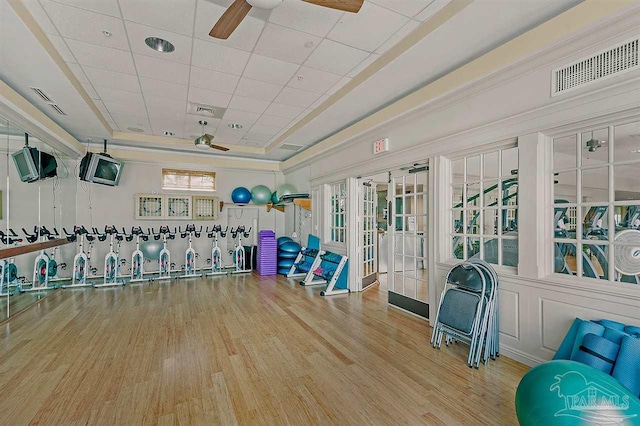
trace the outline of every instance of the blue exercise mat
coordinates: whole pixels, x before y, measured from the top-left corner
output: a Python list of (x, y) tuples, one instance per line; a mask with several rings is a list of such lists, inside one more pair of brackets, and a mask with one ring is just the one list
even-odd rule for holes
[(576, 317), (570, 328), (566, 334), (561, 344), (553, 358), (555, 360), (570, 360), (572, 352), (577, 333), (579, 326), (585, 321)]
[(624, 336), (628, 336), (628, 334), (622, 331), (621, 331), (607, 327), (605, 327), (604, 335), (602, 336), (608, 340), (620, 345), (622, 340)]
[(598, 321), (593, 321), (595, 322), (605, 327), (606, 327), (621, 331), (624, 331), (626, 325), (616, 321), (604, 319), (602, 319)]
[(608, 340), (603, 337), (589, 333), (583, 336), (582, 343), (572, 357), (572, 361), (577, 361), (590, 366), (609, 375), (613, 368), (620, 346), (617, 344)]
[(603, 336), (605, 329), (605, 327), (599, 324), (589, 321), (583, 321), (579, 326), (577, 331), (576, 336), (572, 350), (570, 359), (574, 359), (574, 357), (577, 352), (582, 344), (583, 339), (586, 334), (594, 334), (598, 336)]
[(640, 339), (632, 336), (625, 336), (622, 340), (619, 353), (612, 374), (618, 381), (635, 395), (640, 397)]

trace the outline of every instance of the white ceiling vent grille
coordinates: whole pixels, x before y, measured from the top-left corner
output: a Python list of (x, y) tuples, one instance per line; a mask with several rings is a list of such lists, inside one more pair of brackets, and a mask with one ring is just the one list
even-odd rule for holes
[(67, 115), (58, 105), (54, 104), (49, 104), (58, 114), (63, 115)]
[(560, 94), (626, 72), (640, 68), (639, 51), (640, 37), (635, 37), (634, 39), (621, 43), (586, 58), (581, 59), (572, 63), (556, 69), (552, 70), (552, 96)]
[(279, 146), (278, 145), (278, 149), (293, 151), (297, 151), (301, 149), (303, 147), (302, 145), (288, 144), (283, 144)]
[(54, 103), (54, 102), (42, 89), (34, 87), (30, 87), (38, 96), (46, 102), (49, 103)]

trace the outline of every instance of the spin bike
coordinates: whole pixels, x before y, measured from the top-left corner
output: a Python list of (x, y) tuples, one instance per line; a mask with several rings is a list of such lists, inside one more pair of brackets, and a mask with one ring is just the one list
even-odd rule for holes
[[(84, 250), (84, 244), (85, 238), (89, 238), (89, 234), (87, 230), (84, 226), (74, 226), (73, 232), (69, 233), (64, 227), (63, 229), (69, 241), (79, 240), (78, 253), (75, 255), (73, 264), (74, 268), (72, 279), (72, 283), (69, 285), (63, 285), (62, 288), (71, 288), (88, 287), (92, 285), (87, 282), (88, 274), (90, 270), (89, 263), (89, 257)], [(94, 239), (92, 235), (90, 239)]]
[(245, 250), (242, 244), (242, 237), (248, 238), (252, 229), (250, 227), (247, 231), (243, 225), (240, 225), (236, 228), (231, 230), (231, 235), (235, 243), (235, 247), (233, 251), (233, 268), (231, 271), (232, 274), (241, 273), (247, 273), (253, 271), (250, 269), (246, 269), (245, 264)]
[(211, 270), (205, 275), (227, 275), (228, 273), (222, 264), (222, 252), (218, 244), (218, 235), (225, 239), (229, 228), (227, 226), (223, 232), (221, 225), (214, 225), (211, 230), (207, 227), (206, 231), (209, 238), (212, 238), (213, 244), (211, 254), (211, 258), (207, 260), (211, 265)]
[[(50, 290), (55, 288), (55, 286), (51, 286), (50, 282), (60, 280), (57, 276), (58, 269), (66, 269), (66, 263), (60, 263), (56, 262), (57, 245), (50, 255), (43, 249), (36, 258), (34, 264), (33, 279), (30, 288), (21, 291), (29, 291)], [(33, 243), (40, 239), (43, 242), (56, 239), (60, 237), (58, 231), (54, 228), (52, 233), (43, 226), (35, 226), (33, 234), (28, 233), (24, 228), (22, 229), (26, 236), (27, 242)]]
[[(9, 259), (10, 260), (4, 259), (0, 260), (0, 296), (6, 296), (11, 293), (12, 288), (16, 288), (20, 289), (22, 284), (21, 277), (18, 276), (18, 271), (13, 258)], [(13, 229), (9, 229), (7, 234), (0, 230), (0, 241), (6, 246), (19, 244), (23, 241), (15, 232)]]
[[(141, 227), (140, 226), (136, 227), (132, 227), (131, 232), (131, 239), (136, 238), (136, 248), (132, 254), (131, 267), (131, 274), (130, 283), (148, 281), (148, 279), (144, 278), (144, 255), (140, 248), (140, 240), (148, 241), (149, 235), (144, 233)], [(126, 241), (130, 241), (128, 236)]]
[(119, 233), (116, 227), (114, 226), (105, 225), (104, 234), (100, 234), (95, 227), (94, 232), (100, 241), (104, 241), (108, 235), (110, 238), (110, 245), (109, 252), (105, 255), (103, 284), (93, 284), (97, 288), (104, 287), (119, 286), (124, 285), (124, 281), (119, 281), (120, 271), (120, 263), (119, 254), (120, 244), (123, 239), (123, 235)]
[(158, 272), (159, 275), (157, 279), (161, 280), (168, 279), (172, 279), (171, 272), (174, 265), (171, 261), (170, 253), (168, 249), (167, 241), (175, 239), (175, 228), (173, 233), (171, 233), (170, 228), (166, 226), (160, 226), (159, 230), (157, 234), (155, 232), (152, 227), (152, 233), (154, 236), (154, 240), (159, 240), (161, 237), (163, 240), (163, 247), (159, 254), (159, 258), (158, 261), (159, 265)]
[(196, 260), (199, 256), (198, 254), (192, 246), (192, 241), (193, 237), (199, 238), (203, 229), (201, 225), (200, 230), (196, 230), (195, 224), (186, 225), (184, 233), (179, 227), (180, 236), (184, 239), (188, 237), (188, 241), (189, 245), (185, 253), (185, 257), (184, 274), (178, 278), (188, 278), (202, 276), (198, 272), (196, 264)]

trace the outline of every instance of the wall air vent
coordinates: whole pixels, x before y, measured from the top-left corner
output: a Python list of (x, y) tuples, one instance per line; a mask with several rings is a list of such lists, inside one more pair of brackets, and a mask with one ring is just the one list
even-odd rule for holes
[(49, 103), (55, 103), (42, 89), (34, 87), (30, 87), (38, 96), (46, 102)]
[(301, 149), (304, 146), (299, 145), (289, 144), (283, 144), (279, 146), (278, 145), (278, 149), (293, 151), (297, 151)]
[(620, 74), (640, 68), (639, 52), (640, 36), (635, 38), (615, 45), (605, 50), (600, 51), (593, 55), (579, 60), (567, 65), (557, 68), (552, 71), (552, 97)]
[(50, 105), (58, 114), (63, 115), (67, 115), (58, 105), (54, 104), (50, 104)]

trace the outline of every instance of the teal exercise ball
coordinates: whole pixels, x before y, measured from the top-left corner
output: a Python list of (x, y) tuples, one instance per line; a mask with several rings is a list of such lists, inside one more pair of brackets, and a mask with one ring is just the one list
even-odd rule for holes
[(271, 202), (275, 204), (278, 204), (279, 200), (276, 191), (274, 191), (271, 196)]
[(150, 239), (147, 241), (142, 241), (140, 244), (140, 249), (143, 253), (145, 259), (154, 260), (159, 259), (159, 254), (163, 247), (163, 240), (154, 240)]
[(248, 204), (251, 200), (251, 192), (247, 188), (243, 187), (237, 187), (232, 191), (231, 198), (233, 203), (241, 205)]
[(277, 188), (276, 192), (278, 200), (281, 200), (283, 196), (292, 194), (296, 192), (296, 190), (294, 186), (290, 184), (282, 184)]
[(271, 199), (271, 195), (272, 195), (271, 191), (267, 186), (263, 185), (258, 185), (253, 187), (251, 191), (251, 200), (256, 204), (264, 204), (268, 203)]

